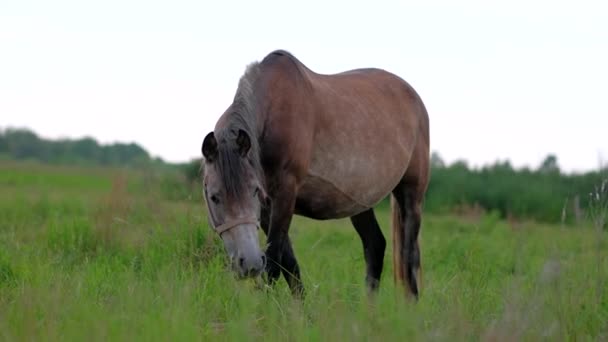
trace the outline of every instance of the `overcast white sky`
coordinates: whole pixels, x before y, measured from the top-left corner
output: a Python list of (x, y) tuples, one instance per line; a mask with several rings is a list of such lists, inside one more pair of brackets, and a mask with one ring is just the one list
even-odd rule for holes
[(467, 1), (404, 1), (400, 2), (312, 1), (151, 1), (107, 0), (103, 1), (65, 0), (46, 1), (0, 0), (0, 127), (29, 127), (47, 138), (93, 136), (102, 142), (134, 141), (169, 161), (182, 161), (199, 156), (202, 139), (230, 103), (239, 78), (247, 64), (278, 48), (289, 50), (316, 72), (331, 73), (358, 67), (380, 67), (395, 73), (412, 83), (425, 101), (431, 120), (431, 147), (449, 161), (466, 158), (473, 166), (509, 158), (515, 166), (536, 166), (549, 153), (557, 154), (560, 165), (568, 171), (596, 169), (600, 155), (608, 160), (608, 3), (604, 1)]

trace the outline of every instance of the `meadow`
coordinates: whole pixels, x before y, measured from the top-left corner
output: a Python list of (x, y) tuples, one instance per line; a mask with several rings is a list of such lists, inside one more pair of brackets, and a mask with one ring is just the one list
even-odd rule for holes
[(296, 216), (292, 224), (291, 235), (303, 275), (307, 295), (302, 301), (292, 298), (283, 278), (272, 290), (255, 281), (236, 281), (228, 267), (220, 239), (210, 230), (197, 183), (192, 184), (176, 170), (144, 170), (75, 166), (51, 166), (35, 163), (0, 161), (0, 339), (9, 341), (32, 340), (147, 340), (272, 340), (307, 341), (346, 340), (608, 340), (608, 232), (593, 224), (546, 224), (529, 221), (504, 221), (497, 214), (477, 213), (456, 215), (424, 213), (421, 237), (423, 280), (421, 299), (416, 303), (401, 296), (402, 290), (393, 284), (388, 207), (380, 205), (376, 213), (388, 243), (380, 291), (373, 298), (367, 295), (364, 282), (365, 270), (361, 242), (348, 220), (316, 221)]

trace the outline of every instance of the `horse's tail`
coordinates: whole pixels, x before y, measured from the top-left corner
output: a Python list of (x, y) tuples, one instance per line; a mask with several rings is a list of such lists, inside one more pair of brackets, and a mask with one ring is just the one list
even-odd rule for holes
[(392, 224), (393, 257), (393, 270), (395, 283), (403, 284), (405, 280), (405, 260), (403, 260), (402, 246), (404, 239), (403, 235), (404, 231), (402, 228), (403, 223), (401, 210), (393, 194), (391, 194), (390, 199), (392, 215), (391, 226)]

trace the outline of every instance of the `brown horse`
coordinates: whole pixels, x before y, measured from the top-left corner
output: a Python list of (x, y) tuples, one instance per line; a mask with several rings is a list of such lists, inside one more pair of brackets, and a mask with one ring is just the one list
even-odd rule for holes
[[(367, 268), (366, 283), (371, 292), (378, 288), (382, 270), (386, 242), (375, 217), (373, 207), (392, 192), (394, 278), (405, 286), (406, 291), (417, 298), (420, 264), (418, 237), (421, 221), (421, 206), (429, 179), (429, 120), (424, 104), (413, 88), (399, 77), (380, 69), (359, 69), (333, 75), (316, 74), (287, 51), (274, 51), (260, 62), (249, 65), (241, 79), (233, 102), (217, 122), (214, 130), (205, 137), (202, 146), (204, 158), (204, 190), (211, 223), (222, 239), (234, 269), (240, 277), (254, 277), (266, 269), (269, 283), (274, 283), (282, 272), (295, 295), (303, 292), (299, 269), (288, 234), (293, 213), (319, 220), (349, 217), (362, 241)], [(267, 251), (263, 253), (258, 242), (257, 227), (263, 228), (267, 238)]]

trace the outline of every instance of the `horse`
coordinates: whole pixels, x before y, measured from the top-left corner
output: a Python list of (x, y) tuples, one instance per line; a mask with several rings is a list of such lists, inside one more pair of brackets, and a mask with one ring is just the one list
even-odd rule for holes
[[(418, 298), (421, 267), (420, 249), (418, 239), (421, 222), (421, 207), (430, 177), (429, 148), (430, 141), (428, 113), (418, 93), (403, 79), (385, 70), (373, 68), (357, 69), (334, 74), (315, 73), (288, 51), (278, 50), (267, 54), (262, 61), (249, 64), (239, 81), (233, 101), (217, 121), (214, 130), (204, 137), (202, 145), (203, 191), (211, 226), (222, 240), (233, 270), (239, 279), (257, 277), (264, 272), (268, 284), (275, 284), (282, 273), (294, 295), (304, 295), (300, 269), (288, 234), (293, 214), (317, 220), (349, 218), (362, 242), (366, 266), (366, 284), (368, 291), (375, 293), (379, 286), (386, 246), (386, 241), (376, 219), (373, 207), (391, 195), (394, 281), (400, 284), (406, 296)], [(259, 245), (258, 227), (264, 231), (267, 241), (265, 253)]]

